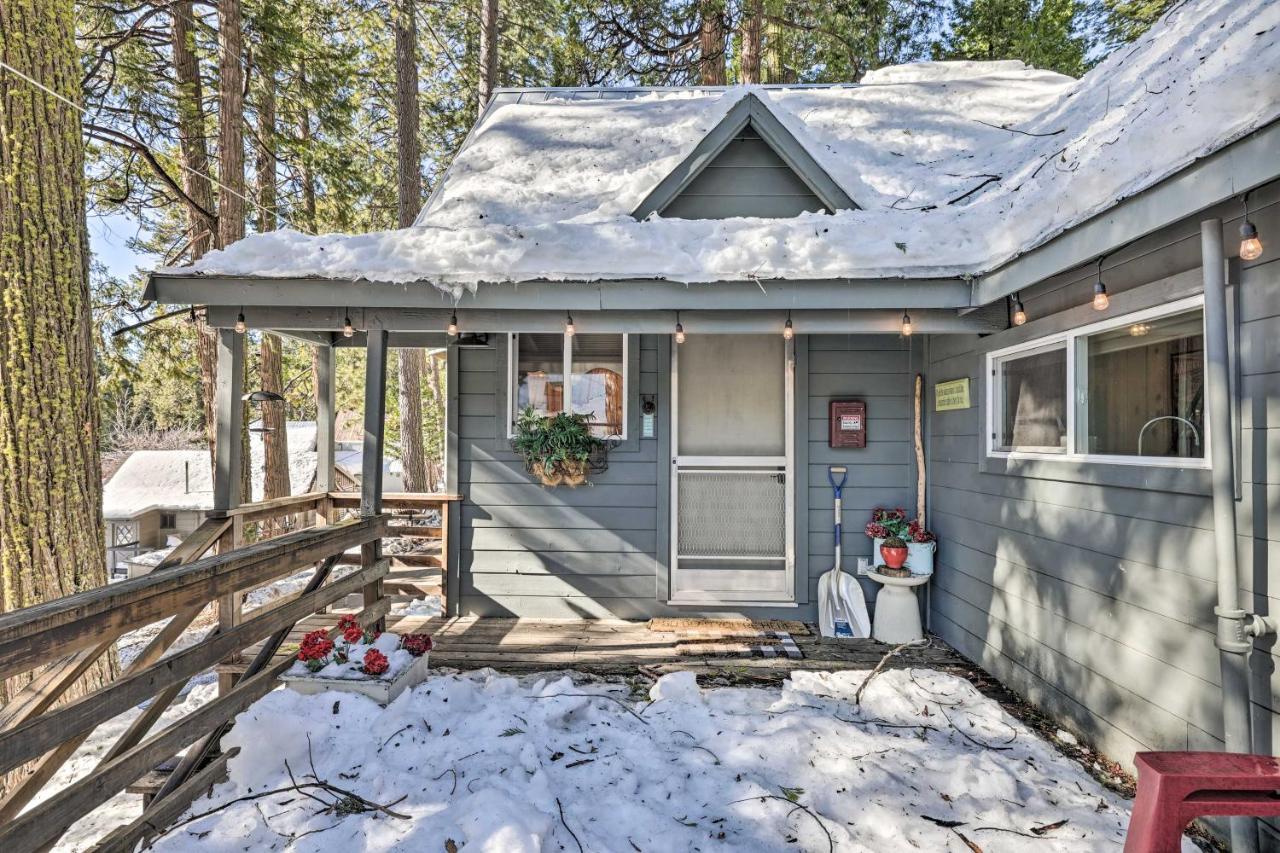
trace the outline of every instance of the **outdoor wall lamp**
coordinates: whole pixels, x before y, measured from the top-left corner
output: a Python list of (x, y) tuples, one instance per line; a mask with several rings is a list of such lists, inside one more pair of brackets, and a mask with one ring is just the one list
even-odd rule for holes
[(1255, 260), (1263, 254), (1263, 244), (1259, 238), (1256, 226), (1250, 221), (1247, 200), (1247, 193), (1241, 198), (1244, 206), (1244, 219), (1239, 230), (1241, 239), (1239, 251), (1239, 255), (1242, 260), (1249, 261)]

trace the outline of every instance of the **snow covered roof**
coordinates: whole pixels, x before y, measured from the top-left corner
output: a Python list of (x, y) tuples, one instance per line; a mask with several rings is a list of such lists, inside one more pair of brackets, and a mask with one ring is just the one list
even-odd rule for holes
[[(500, 93), (463, 146), (413, 228), (360, 235), (306, 236), (290, 230), (251, 236), (188, 267), (167, 272), (432, 283), (457, 295), (483, 281), (661, 278), (689, 282), (775, 278), (862, 278), (954, 276), (988, 271), (1280, 117), (1280, 56), (1280, 5), (1266, 0), (1200, 0), (1179, 5), (1133, 45), (1119, 49), (1079, 81), (1012, 62), (922, 63), (871, 71), (859, 85), (611, 90), (552, 90)], [(635, 220), (630, 213), (748, 92), (758, 97), (861, 209), (783, 219)]]
[[(192, 450), (143, 450), (132, 453), (104, 486), (103, 517), (110, 519), (128, 519), (154, 509), (169, 511), (208, 511), (213, 507), (213, 489), (210, 459), (207, 449)], [(291, 494), (303, 494), (310, 490), (314, 481), (318, 457), (316, 450), (316, 426), (314, 422), (290, 421), (287, 425)], [(262, 498), (264, 470), (262, 433), (250, 432), (250, 441), (252, 486), (255, 499)], [(363, 457), (362, 450), (340, 447), (335, 454), (335, 465), (354, 480), (360, 477)], [(394, 460), (388, 459), (385, 467), (393, 469)]]

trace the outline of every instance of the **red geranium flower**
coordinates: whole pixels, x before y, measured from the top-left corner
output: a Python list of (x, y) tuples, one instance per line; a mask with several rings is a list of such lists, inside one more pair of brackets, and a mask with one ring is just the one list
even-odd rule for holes
[(415, 657), (419, 657), (433, 649), (433, 641), (430, 635), (424, 634), (410, 634), (402, 637), (401, 646), (412, 655)]
[(333, 649), (333, 643), (325, 629), (319, 629), (307, 634), (300, 645), (298, 656), (301, 661), (320, 660), (326, 657)]
[(389, 662), (386, 656), (380, 651), (375, 648), (371, 648), (364, 655), (362, 671), (371, 675), (377, 675), (385, 672), (389, 666)]
[(350, 644), (362, 642), (364, 635), (364, 629), (358, 625), (346, 627), (343, 631), (343, 637), (346, 642)]

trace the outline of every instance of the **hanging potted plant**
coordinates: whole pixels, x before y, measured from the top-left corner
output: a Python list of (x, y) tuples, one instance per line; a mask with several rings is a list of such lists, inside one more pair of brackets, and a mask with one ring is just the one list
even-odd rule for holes
[(577, 486), (586, 483), (589, 472), (605, 470), (601, 460), (605, 447), (605, 442), (590, 432), (589, 415), (577, 413), (560, 413), (553, 416), (542, 415), (531, 407), (525, 407), (517, 418), (512, 449), (524, 458), (527, 468), (543, 485), (551, 487), (562, 485)]

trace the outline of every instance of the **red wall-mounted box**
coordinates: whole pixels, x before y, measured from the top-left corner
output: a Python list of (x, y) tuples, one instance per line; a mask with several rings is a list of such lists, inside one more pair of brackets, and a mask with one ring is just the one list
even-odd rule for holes
[(866, 427), (866, 406), (864, 402), (856, 400), (832, 400), (829, 406), (829, 446), (835, 448), (865, 448), (867, 440)]

